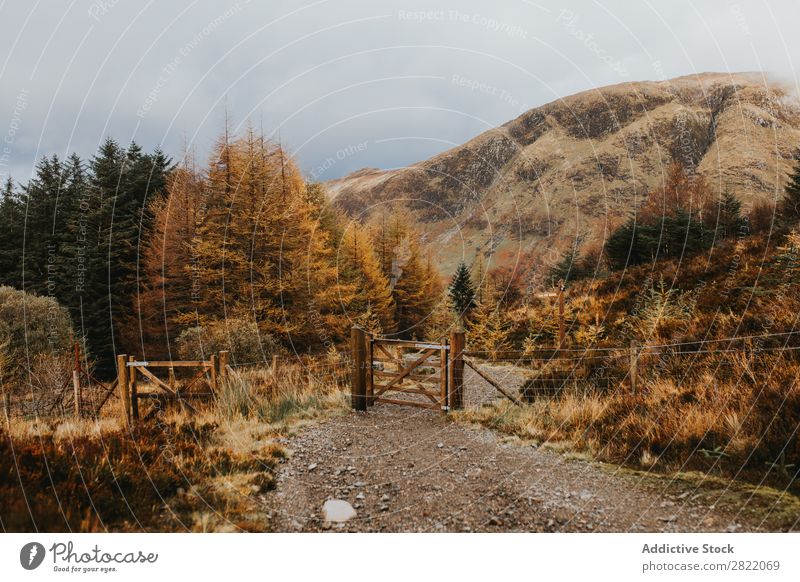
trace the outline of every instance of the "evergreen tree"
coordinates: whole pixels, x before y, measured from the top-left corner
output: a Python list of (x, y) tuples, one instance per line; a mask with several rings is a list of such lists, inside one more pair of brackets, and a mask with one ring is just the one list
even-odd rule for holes
[(642, 227), (636, 223), (636, 219), (632, 217), (616, 229), (610, 234), (605, 246), (605, 250), (608, 261), (610, 265), (613, 269), (621, 269), (644, 262), (648, 259), (648, 254), (642, 242), (641, 232)]
[(660, 259), (675, 258), (695, 253), (708, 247), (711, 239), (707, 232), (703, 223), (684, 211), (678, 211), (673, 215), (664, 215), (656, 225), (641, 223), (637, 224), (633, 217), (611, 233), (604, 247), (610, 266), (615, 269), (619, 269)]
[(694, 218), (687, 212), (679, 211), (674, 215), (668, 215), (663, 217), (659, 225), (652, 226), (646, 225), (641, 231), (640, 241), (643, 245), (642, 254), (648, 255), (650, 260), (655, 260), (659, 258), (675, 258), (685, 255), (691, 255), (705, 248), (710, 240), (702, 222)]
[(43, 159), (37, 163), (34, 175), (22, 191), (21, 202), (24, 213), (22, 239), (19, 244), (22, 252), (22, 283), (20, 287), (27, 292), (42, 295), (55, 294), (52, 285), (58, 258), (59, 234), (63, 229), (62, 218), (64, 214), (62, 206), (66, 204), (62, 197), (62, 190), (64, 169), (58, 155)]
[(779, 205), (778, 212), (778, 216), (779, 226), (785, 229), (796, 228), (800, 222), (800, 162), (798, 162), (792, 171), (784, 188), (784, 196)]
[(13, 181), (9, 177), (0, 192), (0, 285), (10, 286), (21, 289), (22, 285), (21, 261), (22, 255), (21, 249), (23, 216), (23, 210), (15, 191)]
[(548, 274), (547, 283), (551, 286), (557, 286), (563, 281), (565, 285), (584, 276), (580, 268), (579, 245), (575, 240), (564, 253), (558, 263), (551, 268)]
[(113, 374), (115, 352), (139, 353), (138, 330), (132, 326), (139, 278), (139, 241), (149, 237), (152, 218), (146, 211), (148, 199), (156, 194), (156, 189), (163, 188), (169, 168), (169, 161), (162, 153), (146, 154), (134, 142), (126, 151), (110, 138), (102, 144), (86, 170), (77, 157), (71, 158), (64, 174), (70, 176), (64, 190), (71, 193), (72, 214), (64, 229), (63, 276), (64, 302), (70, 310), (75, 324), (86, 339), (88, 350), (97, 361), (97, 369), (102, 374)]
[(458, 316), (462, 321), (467, 319), (475, 306), (475, 291), (469, 269), (465, 263), (461, 261), (453, 276), (449, 288), (449, 296), (454, 310)]
[(719, 200), (712, 204), (704, 213), (704, 221), (706, 225), (714, 231), (714, 237), (717, 239), (723, 239), (737, 236), (742, 230), (745, 225), (745, 222), (741, 215), (741, 203), (732, 192), (726, 189)]

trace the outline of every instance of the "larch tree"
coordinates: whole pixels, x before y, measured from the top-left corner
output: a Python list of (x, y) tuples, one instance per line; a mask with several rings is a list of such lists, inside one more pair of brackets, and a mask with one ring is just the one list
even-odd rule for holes
[(393, 295), (396, 307), (396, 318), (398, 333), (402, 338), (425, 337), (426, 320), (430, 315), (439, 298), (438, 288), (439, 286), (438, 277), (430, 259), (423, 256), (419, 243), (414, 236), (408, 243), (408, 257), (404, 258), (401, 272), (393, 289)]
[(327, 232), (320, 227), (315, 206), (306, 195), (306, 187), (295, 164), (280, 147), (249, 130), (246, 136), (231, 141), (227, 136), (218, 143), (208, 171), (208, 192), (203, 219), (192, 242), (196, 258), (195, 265), (187, 269), (198, 279), (199, 287), (194, 309), (181, 318), (182, 323), (196, 325), (231, 317), (256, 321), (260, 330), (293, 345), (307, 345), (328, 334), (341, 335), (344, 329), (343, 318), (338, 308), (338, 290), (332, 250)]
[[(341, 300), (342, 306), (355, 321), (361, 321), (362, 316), (369, 313), (367, 320), (373, 320), (379, 324), (381, 333), (392, 333), (395, 327), (394, 316), (395, 307), (388, 279), (382, 270), (369, 231), (356, 222), (351, 222), (343, 232), (337, 254), (337, 267), (339, 283), (342, 295)], [(375, 324), (370, 323), (371, 331), (376, 329)], [(346, 294), (348, 290), (352, 291), (350, 297)]]
[(510, 324), (505, 317), (499, 305), (488, 297), (487, 300), (480, 304), (475, 311), (469, 331), (469, 340), (471, 349), (485, 353), (491, 359), (497, 359), (503, 351), (509, 350), (511, 346), (510, 339)]
[[(155, 198), (150, 202), (149, 211), (153, 217), (152, 235), (143, 244), (141, 273), (142, 277), (138, 294), (133, 298), (136, 317), (135, 327), (139, 332), (142, 344), (141, 349), (145, 358), (166, 358), (174, 353), (174, 341), (180, 333), (179, 319), (181, 314), (191, 312), (197, 283), (193, 268), (196, 258), (191, 243), (195, 236), (203, 213), (205, 180), (186, 162), (172, 171), (167, 182), (165, 195)], [(187, 277), (187, 264), (190, 270)]]

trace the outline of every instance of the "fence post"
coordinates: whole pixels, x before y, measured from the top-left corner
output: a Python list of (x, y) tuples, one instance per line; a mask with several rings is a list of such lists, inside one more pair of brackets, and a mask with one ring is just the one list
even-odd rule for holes
[(463, 353), (465, 346), (465, 332), (462, 330), (458, 330), (451, 333), (450, 344), (450, 370), (449, 377), (450, 387), (449, 391), (450, 409), (463, 409), (463, 384), (464, 368)]
[(211, 384), (213, 392), (218, 393), (218, 384), (217, 361), (217, 356), (214, 354), (210, 354), (210, 364)]
[[(450, 409), (449, 402), (449, 397), (448, 390), (449, 386), (448, 361), (448, 351), (444, 346), (440, 351), (440, 388), (441, 408), (443, 413), (447, 413)], [(447, 344), (447, 340), (444, 340), (445, 347)]]
[(127, 370), (126, 363), (127, 357), (123, 354), (117, 355), (118, 388), (126, 425), (130, 428), (131, 426), (131, 406), (129, 390), (129, 385), (127, 377)]
[(559, 283), (559, 295), (558, 293), (559, 309), (558, 321), (559, 329), (559, 341), (558, 346), (560, 350), (564, 348), (565, 340), (564, 303), (565, 283), (563, 279)]
[(352, 367), (351, 392), (351, 405), (353, 409), (361, 411), (366, 411), (367, 407), (366, 356), (366, 334), (364, 330), (358, 327), (352, 327), (351, 332)]
[(375, 403), (374, 390), (374, 380), (372, 371), (373, 351), (372, 334), (365, 333), (365, 346), (366, 362), (365, 377), (366, 385), (367, 405), (372, 407)]
[(74, 395), (74, 400), (75, 414), (76, 418), (81, 418), (81, 396), (80, 373), (80, 354), (78, 341), (74, 343), (74, 364), (72, 376)]
[(227, 377), (228, 373), (228, 365), (229, 351), (219, 351), (219, 378), (224, 381)]
[(630, 374), (631, 390), (633, 394), (636, 394), (638, 381), (638, 369), (639, 347), (639, 343), (635, 340), (631, 340), (630, 347)]
[(272, 358), (271, 369), (271, 373), (274, 378), (277, 375), (278, 361), (278, 355), (274, 354), (273, 354)]
[[(133, 421), (137, 421), (139, 418), (138, 393), (136, 367), (130, 367), (128, 370), (130, 388), (129, 388), (131, 407), (131, 417)], [(131, 362), (135, 361), (135, 356), (129, 356), (127, 361)]]
[(6, 391), (5, 386), (1, 381), (0, 384), (0, 397), (2, 397), (2, 403), (3, 409), (4, 419), (8, 422), (10, 418), (10, 406), (8, 398)]

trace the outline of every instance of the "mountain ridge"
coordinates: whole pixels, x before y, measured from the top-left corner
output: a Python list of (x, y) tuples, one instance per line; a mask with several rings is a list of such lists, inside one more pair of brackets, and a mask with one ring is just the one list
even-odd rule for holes
[(728, 187), (748, 207), (757, 201), (779, 199), (787, 171), (800, 156), (800, 104), (790, 88), (757, 72), (741, 73), (703, 73), (662, 81), (636, 81), (589, 89), (539, 106), (442, 153), (402, 168), (387, 170), (365, 168), (325, 184), (333, 203), (353, 215), (367, 214), (384, 205), (401, 200), (415, 215), (428, 243), (448, 272), (460, 260), (470, 261), (480, 252), (494, 266), (507, 264), (524, 253), (548, 265), (577, 239), (586, 244), (602, 242), (609, 231), (641, 203), (646, 193), (663, 182), (667, 166), (675, 160), (706, 179), (715, 195)]

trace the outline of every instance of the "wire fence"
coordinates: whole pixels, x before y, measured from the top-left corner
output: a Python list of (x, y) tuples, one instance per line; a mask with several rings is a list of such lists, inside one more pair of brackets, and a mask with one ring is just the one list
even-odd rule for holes
[[(787, 344), (800, 332), (786, 332), (640, 345), (633, 342), (629, 346), (555, 347), (542, 347), (526, 350), (466, 350), (463, 355), (483, 363), (522, 369), (526, 377), (519, 391), (526, 401), (558, 395), (568, 390), (584, 392), (617, 389), (625, 386), (635, 392), (643, 380), (651, 381), (666, 376), (679, 377), (686, 380), (706, 374), (718, 381), (732, 380), (738, 374), (742, 375), (743, 362), (756, 362), (761, 358), (785, 357), (795, 360), (800, 346)], [(764, 340), (782, 338), (783, 345), (764, 345)]]

